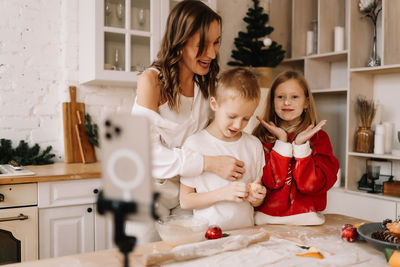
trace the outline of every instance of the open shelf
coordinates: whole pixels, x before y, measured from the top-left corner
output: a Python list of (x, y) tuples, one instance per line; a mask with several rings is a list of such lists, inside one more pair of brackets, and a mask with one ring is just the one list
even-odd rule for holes
[(348, 88), (325, 88), (327, 89), (321, 88), (323, 89), (313, 89), (311, 90), (313, 94), (324, 94), (341, 93), (346, 93), (348, 90)]
[(357, 72), (360, 73), (379, 74), (400, 73), (400, 64), (394, 64), (390, 65), (387, 65), (375, 67), (364, 67), (354, 68), (350, 68), (350, 72), (357, 73)]
[(332, 62), (343, 61), (347, 60), (347, 56), (348, 52), (346, 49), (345, 51), (335, 52), (331, 52), (319, 54), (311, 55), (310, 55), (305, 58), (312, 59), (318, 59), (323, 60), (328, 62)]
[(304, 56), (300, 57), (294, 58), (285, 58), (282, 62), (281, 64), (298, 62), (300, 63), (300, 62), (302, 63), (306, 57)]
[(348, 152), (349, 157), (350, 156), (361, 157), (368, 158), (383, 159), (396, 160), (400, 160), (400, 156), (396, 156), (391, 154), (382, 154), (366, 153), (352, 152)]

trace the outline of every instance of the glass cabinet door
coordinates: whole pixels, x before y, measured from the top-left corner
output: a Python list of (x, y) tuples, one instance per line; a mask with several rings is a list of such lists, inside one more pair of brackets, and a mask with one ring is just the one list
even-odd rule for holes
[[(150, 65), (151, 54), (150, 56), (151, 30), (150, 20), (151, 12), (151, 1), (147, 0), (104, 0), (104, 70), (113, 71), (125, 71), (130, 72), (141, 71)], [(127, 5), (129, 8), (125, 9)]]
[(104, 26), (115, 27), (120, 28), (124, 28), (125, 24), (125, 0), (104, 0)]
[(104, 57), (105, 61), (104, 65), (104, 69), (106, 70), (125, 71), (125, 35), (116, 33), (109, 32), (105, 32), (104, 37), (105, 35), (104, 42)]
[(156, 56), (159, 46), (160, 41), (161, 9), (161, 3), (168, 0), (81, 0), (79, 4), (79, 79), (80, 84), (107, 85), (113, 85), (133, 87), (136, 85), (138, 72), (149, 66)]
[(131, 29), (150, 32), (150, 1), (146, 0), (131, 0)]

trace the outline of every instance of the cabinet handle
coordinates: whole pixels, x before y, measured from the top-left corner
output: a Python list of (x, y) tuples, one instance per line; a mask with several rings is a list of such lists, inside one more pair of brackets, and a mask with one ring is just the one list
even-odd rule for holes
[(0, 202), (4, 202), (4, 198), (5, 198), (3, 194), (0, 194)]
[(93, 192), (94, 194), (98, 194), (99, 190), (98, 189), (94, 189)]
[(25, 220), (29, 218), (28, 216), (21, 213), (22, 214), (17, 215), (19, 216), (10, 217), (0, 218), (0, 222), (10, 221), (21, 220)]
[(92, 208), (88, 208), (87, 210), (90, 214), (92, 212)]

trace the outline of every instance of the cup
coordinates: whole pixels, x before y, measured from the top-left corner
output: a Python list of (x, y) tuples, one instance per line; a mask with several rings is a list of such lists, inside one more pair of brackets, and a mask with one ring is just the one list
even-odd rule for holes
[(368, 164), (367, 169), (368, 177), (373, 180), (375, 180), (379, 179), (380, 171), (381, 166), (369, 165)]

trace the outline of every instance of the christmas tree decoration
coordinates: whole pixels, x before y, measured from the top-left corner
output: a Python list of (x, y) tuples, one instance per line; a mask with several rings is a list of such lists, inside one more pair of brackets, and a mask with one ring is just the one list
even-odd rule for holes
[(268, 47), (271, 46), (272, 42), (272, 40), (270, 38), (266, 37), (263, 41), (264, 46)]
[(228, 65), (233, 66), (264, 67), (275, 67), (283, 60), (285, 52), (280, 45), (266, 37), (273, 32), (274, 28), (270, 26), (266, 26), (269, 20), (269, 15), (263, 12), (263, 8), (259, 6), (259, 0), (253, 0), (254, 6), (248, 9), (246, 16), (243, 20), (247, 23), (247, 32), (240, 31), (234, 41), (236, 48), (232, 52), (231, 56), (234, 60), (228, 62)]

